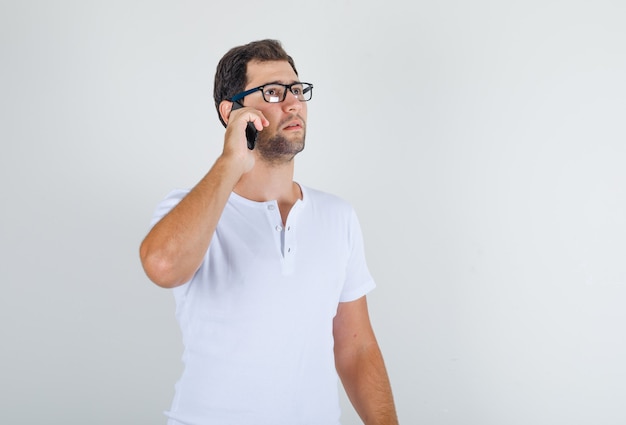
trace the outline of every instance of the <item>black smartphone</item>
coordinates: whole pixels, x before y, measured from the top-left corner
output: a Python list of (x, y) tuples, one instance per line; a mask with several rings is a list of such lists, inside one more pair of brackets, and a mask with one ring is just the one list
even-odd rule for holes
[[(248, 122), (246, 129), (246, 136), (248, 149), (252, 150), (254, 149), (258, 132), (253, 122)], [(232, 110), (240, 109), (244, 106), (237, 101), (232, 103), (233, 105)]]

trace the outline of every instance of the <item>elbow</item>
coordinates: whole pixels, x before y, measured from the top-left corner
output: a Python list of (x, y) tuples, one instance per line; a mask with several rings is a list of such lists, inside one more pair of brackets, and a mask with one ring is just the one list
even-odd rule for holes
[(181, 285), (190, 279), (181, 279), (179, 275), (176, 272), (175, 264), (160, 252), (149, 249), (144, 241), (140, 248), (140, 257), (143, 269), (149, 279), (158, 286), (164, 288), (173, 288)]

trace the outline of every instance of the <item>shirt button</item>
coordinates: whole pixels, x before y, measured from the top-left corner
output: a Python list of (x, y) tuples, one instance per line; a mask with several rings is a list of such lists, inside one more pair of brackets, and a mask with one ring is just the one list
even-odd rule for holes
[(267, 209), (270, 210), (270, 211), (275, 209), (275, 206), (272, 204), (271, 204), (267, 206)]
[(276, 231), (280, 231), (279, 232), (283, 230), (282, 226), (278, 225), (275, 227)]

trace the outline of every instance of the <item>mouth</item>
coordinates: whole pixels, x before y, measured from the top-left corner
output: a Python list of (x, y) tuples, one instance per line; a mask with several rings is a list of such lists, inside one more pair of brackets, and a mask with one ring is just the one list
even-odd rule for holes
[(283, 130), (288, 131), (294, 131), (301, 130), (303, 129), (303, 125), (300, 121), (296, 120), (289, 122), (287, 125), (283, 127)]

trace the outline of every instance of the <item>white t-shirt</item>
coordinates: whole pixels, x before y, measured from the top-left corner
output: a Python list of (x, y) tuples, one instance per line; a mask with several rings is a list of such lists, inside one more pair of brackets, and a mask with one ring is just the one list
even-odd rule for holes
[[(190, 282), (173, 289), (177, 307), (176, 314), (183, 335), (185, 368), (179, 381), (171, 408), (167, 413), (170, 425), (335, 425), (339, 425), (338, 380), (334, 363), (332, 326), (338, 303), (356, 300), (376, 287), (366, 265), (360, 227), (354, 211), (348, 203), (332, 195), (302, 187), (303, 199), (295, 203), (284, 227), (276, 201), (254, 202), (232, 193), (225, 208), (202, 264)], [(153, 223), (157, 222), (189, 192), (180, 190), (169, 194), (156, 210)]]

